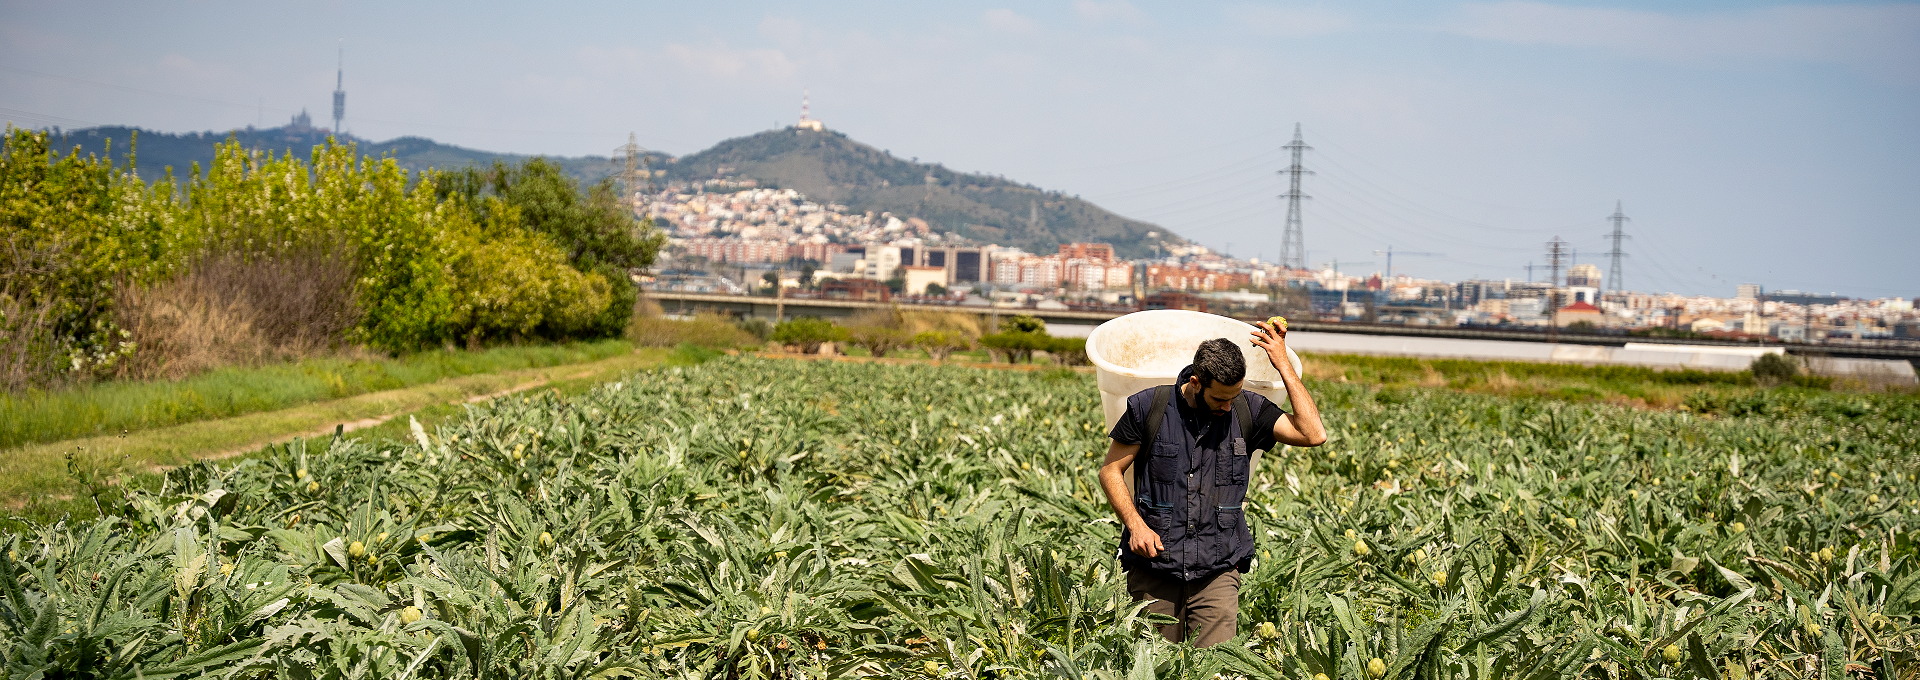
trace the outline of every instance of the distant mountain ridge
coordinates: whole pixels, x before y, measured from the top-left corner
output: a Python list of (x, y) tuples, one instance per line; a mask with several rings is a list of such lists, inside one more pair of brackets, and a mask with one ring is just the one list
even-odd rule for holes
[[(794, 189), (819, 202), (842, 204), (855, 211), (889, 212), (902, 217), (921, 217), (941, 232), (950, 232), (978, 242), (1014, 246), (1045, 255), (1062, 243), (1087, 241), (1111, 243), (1122, 258), (1151, 257), (1157, 244), (1184, 244), (1188, 241), (1156, 225), (1122, 217), (1076, 197), (988, 175), (953, 171), (939, 164), (905, 160), (856, 141), (837, 131), (786, 128), (725, 140), (708, 149), (677, 158), (650, 151), (648, 160), (670, 183), (728, 177), (751, 179), (764, 186)], [(275, 128), (247, 128), (227, 132), (163, 133), (118, 126), (55, 132), (55, 148), (100, 154), (110, 141), (115, 162), (126, 162), (130, 151), (128, 141), (138, 131), (137, 170), (143, 178), (156, 179), (167, 167), (182, 176), (197, 162), (203, 168), (212, 158), (215, 145), (231, 137), (246, 148), (281, 153), (291, 151), (301, 157), (328, 139), (325, 130), (293, 125)], [(418, 137), (403, 137), (381, 142), (349, 138), (363, 154), (390, 157), (409, 171), (485, 166), (497, 161), (515, 163), (534, 157), (469, 149)], [(622, 166), (612, 157), (545, 157), (582, 182), (595, 182), (618, 173)]]
[[(197, 162), (203, 169), (214, 156), (214, 146), (231, 138), (246, 148), (280, 154), (290, 152), (304, 159), (315, 146), (326, 144), (329, 133), (321, 129), (290, 126), (271, 128), (245, 128), (224, 132), (166, 133), (119, 126), (110, 126), (55, 132), (51, 145), (62, 153), (77, 148), (83, 154), (101, 154), (110, 140), (115, 163), (127, 163), (132, 152), (139, 176), (152, 181), (170, 167), (177, 176), (185, 174)], [(448, 169), (491, 165), (495, 160), (514, 164), (535, 156), (482, 151), (440, 143), (427, 138), (408, 136), (380, 142), (349, 137), (343, 141), (356, 145), (361, 154), (377, 157), (392, 157), (403, 168), (415, 173), (429, 168)], [(545, 157), (561, 166), (568, 175), (584, 182), (594, 182), (614, 174), (615, 160), (605, 157)], [(667, 155), (655, 154), (656, 162), (665, 162)], [(137, 150), (129, 147), (137, 132)]]
[(1051, 253), (1062, 243), (1087, 241), (1112, 243), (1121, 257), (1149, 257), (1156, 243), (1187, 243), (1183, 239), (1156, 225), (1122, 217), (1076, 197), (987, 175), (957, 172), (938, 164), (908, 161), (856, 141), (837, 131), (785, 128), (723, 141), (711, 148), (673, 160), (666, 168), (669, 180), (693, 180), (729, 176), (750, 178), (767, 185), (797, 190), (816, 201), (840, 203), (856, 210), (882, 211), (923, 218), (941, 232), (952, 232), (980, 242), (1014, 246), (1038, 253)]

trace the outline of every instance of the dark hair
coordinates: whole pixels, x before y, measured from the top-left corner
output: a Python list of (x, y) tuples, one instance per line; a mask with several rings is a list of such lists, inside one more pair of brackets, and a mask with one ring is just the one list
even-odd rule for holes
[(1239, 348), (1228, 338), (1217, 338), (1201, 342), (1194, 357), (1195, 376), (1200, 379), (1202, 387), (1208, 387), (1214, 384), (1238, 384), (1244, 379), (1246, 371), (1245, 359)]

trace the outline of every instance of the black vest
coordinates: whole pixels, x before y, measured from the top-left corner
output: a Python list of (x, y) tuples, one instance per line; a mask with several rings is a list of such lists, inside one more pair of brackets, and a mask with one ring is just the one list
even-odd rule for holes
[[(1207, 424), (1195, 435), (1183, 421), (1184, 402), (1175, 386), (1161, 386), (1139, 392), (1129, 398), (1129, 409), (1149, 421), (1139, 452), (1134, 461), (1135, 505), (1145, 523), (1159, 535), (1165, 549), (1154, 559), (1132, 554), (1127, 548), (1129, 536), (1123, 529), (1119, 554), (1123, 566), (1129, 570), (1143, 568), (1181, 580), (1195, 580), (1232, 568), (1246, 570), (1254, 551), (1254, 539), (1244, 519), (1243, 503), (1247, 490), (1251, 457), (1246, 437), (1254, 412), (1249, 394), (1244, 392), (1235, 400), (1230, 416), (1220, 418), (1203, 411), (1199, 417)], [(1159, 424), (1151, 424), (1157, 392), (1164, 390)]]

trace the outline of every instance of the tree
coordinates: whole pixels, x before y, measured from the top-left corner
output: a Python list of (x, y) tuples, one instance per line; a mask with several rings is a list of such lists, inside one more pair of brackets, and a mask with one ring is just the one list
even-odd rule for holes
[(599, 274), (612, 283), (610, 302), (588, 327), (589, 335), (617, 335), (629, 321), (638, 294), (628, 271), (652, 266), (665, 237), (654, 228), (650, 220), (636, 220), (610, 179), (594, 184), (583, 193), (575, 181), (565, 175), (559, 165), (538, 157), (516, 167), (497, 162), (487, 171), (468, 169), (451, 175), (443, 192), (475, 199), (488, 195), (500, 198), (499, 206), (517, 212), (521, 226), (545, 235), (566, 254), (569, 265), (582, 272)]
[(797, 345), (803, 353), (817, 353), (821, 345), (828, 342), (843, 342), (849, 339), (848, 331), (825, 320), (815, 317), (802, 317), (777, 324), (769, 338), (773, 342), (785, 345)]
[(925, 294), (929, 296), (943, 297), (948, 295), (949, 291), (946, 287), (938, 283), (929, 283), (926, 287)]
[(908, 344), (909, 339), (903, 331), (894, 327), (879, 325), (863, 325), (847, 329), (851, 343), (868, 350), (873, 357), (884, 357), (888, 352), (899, 349)]
[(930, 330), (921, 332), (913, 336), (912, 344), (927, 353), (929, 357), (937, 361), (944, 361), (952, 352), (968, 348), (968, 344), (965, 338), (956, 332), (940, 330)]

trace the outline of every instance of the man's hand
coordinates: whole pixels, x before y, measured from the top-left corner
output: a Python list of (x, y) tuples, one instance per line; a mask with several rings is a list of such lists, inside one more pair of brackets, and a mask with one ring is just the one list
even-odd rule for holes
[(1282, 367), (1291, 364), (1286, 355), (1285, 336), (1288, 331), (1284, 326), (1276, 326), (1269, 321), (1262, 321), (1257, 326), (1257, 330), (1252, 333), (1252, 343), (1266, 351), (1273, 366), (1285, 375), (1287, 371)]
[(1134, 526), (1129, 526), (1129, 537), (1128, 550), (1135, 555), (1147, 558), (1156, 558), (1164, 549), (1164, 545), (1159, 535), (1150, 529), (1145, 523), (1141, 522)]

